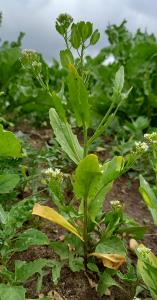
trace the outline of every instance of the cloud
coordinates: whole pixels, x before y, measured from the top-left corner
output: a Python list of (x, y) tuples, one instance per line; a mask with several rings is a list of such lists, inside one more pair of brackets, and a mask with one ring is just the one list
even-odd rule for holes
[(72, 15), (75, 20), (88, 20), (93, 22), (95, 28), (99, 28), (102, 34), (100, 43), (92, 48), (91, 52), (95, 53), (108, 42), (104, 34), (104, 30), (109, 23), (112, 24), (114, 23), (119, 24), (125, 18), (128, 22), (128, 26), (129, 30), (134, 31), (139, 27), (143, 29), (147, 28), (149, 32), (153, 32), (157, 34), (157, 2), (153, 1), (151, 4), (146, 0), (91, 0), (29, 0), (25, 1), (17, 0), (12, 1), (8, 0), (1, 0), (1, 9), (3, 13), (3, 24), (0, 35), (2, 39), (13, 40), (17, 37), (20, 30), (26, 33), (23, 43), (23, 48), (32, 48), (42, 53), (47, 60), (57, 56), (59, 52), (59, 50), (64, 48), (64, 43), (61, 36), (55, 31), (55, 18), (61, 13), (66, 12)]

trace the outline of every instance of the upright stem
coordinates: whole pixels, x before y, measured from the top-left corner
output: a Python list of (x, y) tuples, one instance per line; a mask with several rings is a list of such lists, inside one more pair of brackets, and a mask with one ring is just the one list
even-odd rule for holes
[(71, 50), (69, 48), (68, 39), (67, 32), (66, 31), (64, 38), (66, 45), (67, 49)]
[(83, 130), (84, 142), (84, 152), (83, 156), (84, 158), (87, 156), (88, 150), (88, 146), (87, 148), (88, 143), (87, 128), (86, 124), (84, 122), (83, 126)]
[(83, 230), (84, 247), (84, 261), (85, 269), (87, 269), (87, 256), (88, 240), (88, 234), (87, 230), (88, 220), (87, 201), (87, 197), (85, 196), (83, 200), (84, 214)]
[[(85, 195), (83, 199), (83, 214), (84, 218), (83, 223), (83, 230), (84, 246), (84, 261), (85, 269), (87, 269), (87, 257), (88, 241), (88, 233), (87, 229), (88, 223), (88, 209), (87, 200), (87, 196)], [(88, 142), (87, 127), (85, 123), (83, 125), (84, 144), (84, 152), (83, 157), (85, 158), (87, 155), (88, 151), (87, 142)]]
[(81, 68), (81, 76), (83, 72), (83, 63), (84, 51), (85, 47), (83, 43), (82, 45), (80, 58)]

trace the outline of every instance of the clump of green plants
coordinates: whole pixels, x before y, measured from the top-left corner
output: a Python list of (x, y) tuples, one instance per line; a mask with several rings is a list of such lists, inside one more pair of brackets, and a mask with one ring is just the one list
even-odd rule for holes
[[(38, 273), (37, 287), (37, 291), (40, 292), (42, 285), (42, 279), (45, 274), (43, 268), (47, 266), (54, 270), (61, 267), (57, 261), (45, 259), (38, 259), (31, 262), (16, 260), (15, 263), (15, 268), (12, 272), (9, 267), (11, 258), (15, 253), (19, 253), (34, 245), (49, 245), (49, 240), (45, 234), (39, 230), (31, 227), (25, 229), (25, 223), (31, 220), (32, 214), (31, 214), (33, 206), (37, 200), (33, 195), (20, 201), (17, 201), (10, 207), (2, 201), (0, 205), (0, 262), (1, 266), (0, 271), (0, 277), (1, 281), (0, 286), (0, 299), (2, 300), (6, 299), (15, 300), (24, 300), (26, 291), (23, 287), (23, 283), (34, 274)], [(20, 163), (23, 156), (22, 145), (20, 141), (12, 132), (4, 130), (2, 126), (0, 126), (0, 157), (7, 165), (7, 159), (11, 165), (13, 159)], [(1, 170), (0, 175), (0, 195), (6, 196), (13, 192), (20, 181), (20, 177), (15, 167), (15, 171)], [(53, 280), (56, 280), (54, 275), (55, 273), (53, 270)], [(11, 208), (6, 210), (5, 206)]]
[[(115, 33), (122, 35), (126, 51), (126, 42), (131, 48), (131, 38), (124, 28), (125, 23), (119, 28), (114, 27), (107, 30), (113, 45), (112, 49), (115, 59), (120, 53), (122, 56), (118, 64), (116, 60), (111, 66), (105, 67), (106, 77), (99, 74), (100, 65), (110, 52), (110, 48), (101, 53), (95, 59), (85, 58), (87, 48), (96, 44), (100, 37), (99, 31), (93, 29), (93, 23), (83, 21), (75, 23), (72, 17), (66, 14), (61, 14), (56, 21), (56, 29), (64, 39), (66, 48), (60, 52), (60, 63), (56, 64), (53, 70), (45, 63), (40, 55), (34, 51), (26, 50), (21, 53), (21, 39), (14, 45), (2, 45), (2, 52), (8, 53), (12, 56), (15, 51), (17, 55), (14, 64), (10, 63), (10, 69), (15, 80), (5, 87), (6, 77), (2, 78), (0, 99), (3, 103), (6, 91), (10, 89), (12, 96), (19, 85), (20, 91), (9, 105), (10, 109), (16, 102), (19, 111), (37, 113), (43, 121), (44, 112), (52, 106), (49, 112), (50, 122), (57, 142), (66, 159), (60, 169), (48, 157), (46, 152), (41, 174), (42, 179), (41, 184), (49, 190), (54, 208), (43, 205), (43, 198), (39, 200), (33, 193), (21, 201), (17, 198), (10, 209), (1, 203), (0, 208), (0, 258), (1, 262), (0, 275), (2, 282), (0, 286), (0, 300), (25, 300), (26, 289), (22, 286), (33, 274), (37, 274), (36, 292), (40, 293), (44, 276), (51, 272), (54, 285), (59, 283), (61, 269), (66, 265), (74, 272), (84, 271), (89, 278), (91, 273), (95, 273), (98, 282), (97, 291), (100, 297), (112, 286), (116, 286), (122, 289), (127, 299), (131, 299), (138, 294), (137, 289), (144, 282), (149, 289), (153, 298), (156, 294), (156, 286), (154, 282), (154, 275), (156, 271), (156, 259), (146, 247), (137, 244), (134, 248), (138, 257), (138, 270), (137, 274), (127, 250), (127, 238), (142, 239), (146, 228), (140, 225), (126, 214), (123, 204), (117, 198), (110, 202), (110, 210), (104, 211), (104, 205), (107, 194), (111, 190), (115, 180), (128, 171), (140, 157), (150, 149), (153, 153), (156, 164), (156, 135), (150, 137), (146, 135), (143, 140), (134, 144), (134, 138), (140, 139), (144, 131), (149, 125), (149, 118), (141, 116), (136, 119), (134, 113), (124, 125), (124, 129), (133, 135), (131, 147), (123, 156), (119, 155), (102, 162), (95, 153), (95, 145), (109, 127), (112, 134), (111, 126), (115, 120), (118, 111), (120, 111), (119, 115), (126, 110), (126, 103), (132, 89), (128, 81), (124, 80), (124, 64), (127, 79), (128, 77), (128, 69), (125, 62), (130, 60), (125, 51), (121, 53), (115, 44)], [(23, 185), (34, 178), (37, 174), (27, 179), (27, 163), (23, 162), (23, 155), (21, 143), (14, 134), (5, 130), (0, 124), (0, 154), (1, 158), (14, 160), (21, 165), (21, 171), (24, 175)], [(12, 255), (26, 250), (33, 245), (50, 247), (58, 256), (58, 260), (41, 258), (30, 262), (15, 260), (14, 269), (11, 269), (9, 265)], [(7, 195), (20, 185), (19, 170), (11, 171), (1, 168), (0, 179), (0, 194)], [(56, 241), (50, 241), (46, 235), (31, 225), (39, 225), (39, 218), (32, 219), (32, 214), (47, 219), (60, 226), (62, 237)], [(108, 97), (101, 121), (93, 119), (96, 102), (100, 91), (104, 98), (104, 92)], [(147, 193), (142, 180), (141, 192), (144, 196), (145, 201), (151, 203), (150, 207), (155, 220), (156, 206), (156, 200), (153, 194), (153, 201)], [(14, 65), (25, 77), (14, 77)], [(67, 180), (69, 185), (70, 197), (66, 197)], [(66, 173), (66, 160), (71, 167), (70, 172)], [(53, 142), (52, 152), (58, 154), (55, 143)], [(123, 288), (123, 282), (131, 287), (128, 291)], [(107, 94), (102, 88), (106, 83), (107, 77)], [(45, 162), (48, 162), (49, 168), (45, 170)], [(36, 182), (34, 189), (39, 193), (38, 187)], [(93, 77), (94, 65), (97, 76)], [(49, 300), (49, 296), (40, 299)], [(41, 105), (44, 100), (44, 111)], [(28, 84), (26, 88), (24, 78)], [(94, 130), (90, 130), (94, 123)], [(143, 41), (144, 36), (139, 35)], [(30, 82), (31, 88), (27, 89)], [(38, 156), (35, 160), (42, 159)], [(20, 98), (21, 92), (24, 97)], [(32, 92), (34, 99), (32, 103)], [(132, 111), (132, 106), (128, 108)], [(34, 167), (35, 162), (31, 162)]]
[[(118, 201), (111, 202), (111, 210), (105, 213), (103, 207), (106, 194), (111, 190), (113, 182), (121, 175), (128, 171), (133, 164), (147, 149), (145, 142), (139, 142), (131, 152), (125, 157), (119, 156), (115, 156), (112, 160), (101, 163), (95, 154), (90, 153), (90, 149), (93, 144), (109, 125), (113, 120), (119, 107), (127, 97), (130, 91), (123, 93), (124, 79), (124, 68), (122, 67), (116, 72), (112, 92), (112, 102), (110, 107), (93, 134), (89, 137), (88, 132), (91, 114), (90, 97), (81, 72), (79, 72), (66, 55), (64, 58), (66, 61), (67, 72), (68, 100), (70, 105), (78, 127), (82, 128), (83, 136), (83, 145), (80, 144), (69, 123), (61, 100), (58, 98), (54, 108), (51, 108), (49, 113), (51, 126), (52, 126), (57, 141), (68, 156), (77, 166), (71, 177), (73, 197), (72, 203), (67, 204), (64, 200), (64, 174), (58, 170), (49, 169), (46, 173), (48, 177), (48, 184), (58, 211), (47, 206), (36, 204), (33, 209), (33, 214), (43, 217), (61, 226), (71, 233), (65, 236), (64, 241), (51, 242), (51, 246), (60, 257), (62, 264), (68, 264), (73, 272), (83, 270), (96, 272), (99, 278), (98, 292), (101, 297), (108, 287), (119, 284), (112, 277), (119, 274), (117, 269), (128, 260), (126, 247), (123, 238), (123, 234), (130, 234), (138, 239), (142, 237), (144, 233), (144, 228), (125, 214), (122, 204)], [(136, 278), (135, 275), (131, 282), (135, 284)], [(103, 263), (99, 265), (99, 260)], [(133, 295), (127, 295), (129, 298)]]

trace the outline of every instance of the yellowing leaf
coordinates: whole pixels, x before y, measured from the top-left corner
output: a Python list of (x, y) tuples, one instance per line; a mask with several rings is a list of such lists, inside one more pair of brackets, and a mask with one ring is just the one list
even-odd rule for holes
[(125, 257), (121, 255), (117, 254), (107, 254), (99, 253), (93, 252), (95, 253), (92, 253), (88, 256), (94, 256), (102, 260), (103, 265), (108, 268), (117, 270), (124, 262), (125, 264)]
[(67, 230), (71, 232), (78, 237), (83, 241), (83, 239), (82, 237), (74, 226), (71, 224), (61, 215), (52, 208), (38, 204), (35, 204), (34, 208), (33, 209), (32, 214), (37, 215), (41, 217), (45, 218), (63, 227)]

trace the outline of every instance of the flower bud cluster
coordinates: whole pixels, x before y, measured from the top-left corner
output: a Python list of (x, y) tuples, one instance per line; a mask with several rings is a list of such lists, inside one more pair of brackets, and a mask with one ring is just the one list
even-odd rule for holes
[(149, 260), (148, 254), (151, 253), (151, 249), (150, 249), (146, 247), (141, 247), (141, 246), (137, 248), (137, 251), (141, 258), (148, 259)]
[(139, 153), (141, 152), (145, 152), (148, 151), (149, 147), (149, 145), (145, 142), (135, 142), (135, 151)]
[(22, 54), (20, 60), (23, 67), (32, 68), (34, 72), (38, 73), (41, 72), (42, 65), (40, 61), (40, 57), (38, 53), (37, 52), (33, 50), (28, 50), (26, 49), (22, 51)]
[(122, 208), (122, 205), (120, 201), (118, 200), (114, 200), (110, 202), (110, 203), (113, 209), (114, 208)]

